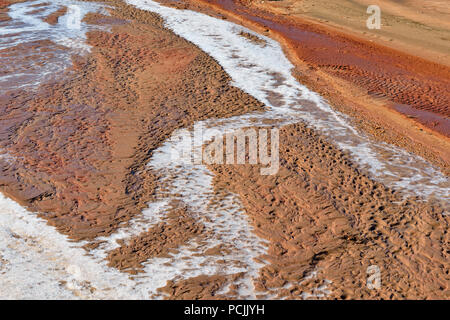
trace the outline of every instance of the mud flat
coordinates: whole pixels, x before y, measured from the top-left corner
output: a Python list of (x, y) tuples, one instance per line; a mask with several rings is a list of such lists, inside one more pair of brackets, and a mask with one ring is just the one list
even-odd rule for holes
[[(269, 39), (232, 25), (186, 11), (177, 13), (172, 9), (166, 9), (153, 2), (129, 1), (140, 8), (161, 13), (168, 27), (195, 43), (219, 61), (231, 76), (237, 86), (251, 93), (270, 108), (266, 112), (220, 120), (203, 120), (205, 127), (217, 129), (221, 132), (265, 122), (278, 126), (304, 120), (326, 135), (321, 136), (313, 129), (301, 124), (283, 127), (281, 140), (288, 154), (282, 155), (280, 173), (266, 179), (260, 176), (258, 167), (236, 166), (231, 169), (218, 166), (213, 168), (216, 193), (225, 197), (231, 191), (239, 195), (247, 214), (251, 217), (256, 234), (270, 243), (268, 253), (259, 257), (267, 265), (259, 270), (259, 276), (253, 279), (255, 296), (265, 298), (317, 298), (334, 296), (340, 298), (428, 298), (447, 295), (447, 284), (439, 279), (445, 278), (445, 262), (448, 257), (444, 249), (447, 242), (445, 227), (448, 223), (447, 211), (449, 185), (445, 176), (433, 187), (422, 179), (414, 186), (424, 183), (436, 192), (437, 198), (424, 200), (420, 193), (404, 189), (409, 183), (393, 182), (399, 178), (405, 182), (416, 175), (405, 173), (406, 161), (412, 156), (386, 155), (396, 148), (377, 149), (372, 143), (354, 142), (356, 131), (348, 130), (345, 116), (336, 113), (319, 98), (297, 83), (290, 75), (291, 65), (285, 59), (279, 47)], [(164, 194), (181, 200), (198, 193), (185, 190), (197, 190), (200, 181), (205, 181), (203, 167), (186, 165), (183, 170), (191, 173), (191, 179), (177, 169), (168, 169), (172, 180)], [(213, 296), (218, 284), (227, 281), (222, 278), (216, 279), (207, 287), (208, 280), (202, 277), (189, 281), (171, 282), (166, 290), (178, 297), (190, 297), (192, 292)], [(384, 291), (372, 292), (365, 287), (367, 266), (372, 264), (386, 267), (388, 288)], [(430, 237), (417, 226), (425, 221), (438, 226), (441, 240), (432, 254), (428, 245), (422, 245)], [(411, 251), (404, 249), (396, 239), (405, 237), (405, 227), (424, 235)], [(157, 167), (167, 163), (169, 150), (174, 147), (175, 142), (166, 142), (161, 149), (156, 151), (150, 164)], [(134, 240), (131, 246), (123, 246), (122, 253), (144, 247), (149, 235)], [(430, 264), (436, 267), (429, 278), (422, 283), (419, 270)], [(311, 233), (305, 231), (317, 224), (311, 221), (311, 216), (316, 216), (324, 230), (332, 229), (320, 242), (321, 227), (313, 227)], [(398, 252), (405, 252), (404, 266), (394, 263)], [(386, 170), (395, 170), (394, 180), (379, 175)], [(247, 44), (241, 48), (236, 42), (236, 34), (248, 40)], [(349, 196), (341, 195), (341, 186), (350, 184)], [(369, 178), (366, 172), (394, 188), (392, 189)], [(329, 139), (347, 152), (342, 153), (329, 144)], [(363, 262), (360, 256), (367, 252), (370, 262)], [(350, 249), (354, 242), (364, 244), (358, 249)], [(379, 157), (369, 151), (374, 148), (384, 156)], [(413, 222), (416, 212), (420, 212), (420, 222)], [(351, 270), (347, 276), (339, 277), (344, 269)], [(311, 209), (311, 215), (302, 213), (305, 207)], [(399, 229), (395, 228), (404, 218), (406, 223)], [(302, 205), (301, 199), (310, 199), (311, 203)], [(422, 260), (423, 255), (433, 256), (432, 260)], [(221, 33), (211, 30), (216, 23)], [(298, 221), (296, 231), (288, 229)], [(399, 163), (386, 164), (398, 157)], [(347, 251), (351, 252), (352, 258), (344, 256)], [(336, 227), (330, 227), (331, 220), (336, 222)], [(322, 243), (315, 248), (314, 240)], [(344, 264), (342, 271), (335, 266)], [(302, 169), (290, 171), (291, 166)], [(256, 52), (260, 53), (258, 57), (251, 56)], [(289, 186), (280, 187), (285, 181)], [(414, 280), (402, 282), (405, 278)], [(180, 296), (179, 292), (188, 292)]]
[[(269, 263), (261, 269), (256, 287), (263, 291), (273, 292), (274, 298), (295, 299), (313, 297), (318, 294), (330, 299), (446, 299), (450, 297), (446, 267), (449, 256), (445, 249), (450, 240), (448, 234), (449, 220), (441, 206), (414, 197), (404, 198), (396, 191), (374, 181), (358, 169), (349, 156), (335, 148), (327, 139), (302, 123), (282, 127), (280, 134), (280, 170), (276, 176), (260, 176), (259, 166), (225, 165), (211, 166), (213, 172), (216, 189), (232, 191), (240, 196), (257, 234), (269, 241), (269, 249), (264, 259)], [(367, 270), (368, 266), (379, 266), (382, 276), (382, 284), (379, 290), (369, 290), (367, 286)]]
[[(260, 109), (263, 105), (252, 97), (229, 85), (230, 79), (217, 63), (191, 44), (166, 30), (157, 15), (132, 10), (118, 1), (119, 10), (114, 18), (95, 14), (86, 17), (90, 23), (108, 26), (112, 32), (91, 30), (87, 35), (86, 43), (92, 48), (89, 55), (76, 55), (73, 60), (74, 66), (63, 80), (41, 85), (37, 93), (31, 95), (26, 91), (2, 90), (2, 150), (9, 162), (4, 161), (1, 175), (2, 191), (33, 210), (47, 213), (45, 217), (62, 231), (77, 239), (94, 238), (101, 234), (105, 235), (143, 209), (153, 193), (154, 176), (142, 171), (153, 150), (168, 137), (173, 130), (207, 117), (223, 117)], [(71, 63), (61, 56), (56, 67), (53, 60), (35, 62), (48, 64), (58, 70)], [(43, 46), (54, 55), (54, 44), (49, 39), (46, 43), (34, 42), (32, 49), (38, 50)], [(6, 50), (22, 50), (15, 47), (3, 50), (3, 58)], [(30, 53), (26, 43), (24, 51)]]
[[(351, 119), (333, 109), (324, 99), (297, 81), (292, 74), (293, 66), (278, 43), (247, 28), (192, 11), (170, 8), (151, 1), (74, 2), (86, 9), (80, 33), (61, 42), (55, 37), (68, 15), (64, 8), (72, 3), (35, 1), (8, 9), (18, 17), (33, 15), (43, 33), (23, 34), (45, 38), (46, 42), (33, 42), (31, 49), (62, 53), (56, 56), (26, 55), (27, 68), (58, 62), (58, 78), (43, 80), (31, 71), (30, 79), (16, 79), (28, 89), (9, 88), (1, 92), (1, 191), (12, 199), (0, 196), (0, 273), (0, 297), (175, 299), (180, 298), (284, 298), (307, 299), (334, 298), (448, 298), (448, 251), (448, 177), (423, 158), (371, 138), (351, 125)], [(280, 170), (273, 176), (260, 176), (259, 166), (208, 166), (203, 163), (172, 163), (170, 153), (183, 147), (183, 137), (199, 125), (222, 133), (249, 127), (280, 128)], [(366, 271), (368, 265), (379, 265), (386, 288), (375, 292), (365, 289)], [(23, 66), (20, 54), (30, 50), (14, 38), (4, 44), (5, 58), (17, 57), (16, 66)], [(200, 148), (212, 138), (206, 135), (200, 142)]]
[(444, 0), (432, 0), (424, 2), (419, 0), (407, 0), (394, 2), (387, 0), (380, 0), (376, 3), (381, 11), (381, 29), (367, 29), (366, 22), (368, 17), (367, 8), (371, 5), (376, 4), (366, 0), (343, 1), (305, 0), (300, 1), (292, 0), (265, 1), (257, 0), (237, 0), (241, 3), (252, 8), (258, 8), (282, 16), (287, 16), (291, 19), (301, 19), (328, 26), (332, 30), (333, 28), (371, 41), (389, 47), (445, 65), (450, 65), (448, 53), (450, 49), (449, 39), (450, 33), (450, 25), (449, 21), (450, 9)]
[[(380, 38), (374, 31), (363, 33), (350, 33), (339, 23), (340, 29), (330, 23), (330, 19), (312, 19), (311, 12), (325, 12), (334, 6), (345, 12), (345, 7), (356, 3), (336, 3), (320, 2), (316, 4), (308, 2), (270, 1), (192, 0), (186, 2), (188, 8), (224, 17), (245, 25), (280, 42), (291, 60), (296, 66), (296, 77), (310, 88), (328, 99), (334, 108), (350, 115), (354, 120), (354, 124), (370, 133), (374, 138), (400, 146), (423, 156), (437, 164), (447, 172), (450, 159), (448, 151), (450, 144), (449, 136), (450, 68), (444, 60), (429, 59), (440, 54), (435, 52), (417, 56), (414, 52), (423, 52), (418, 39), (406, 39), (410, 46), (401, 46), (401, 39), (393, 44), (373, 40)], [(423, 25), (422, 31), (430, 33), (436, 44), (433, 48), (441, 52), (448, 52), (448, 42), (445, 35), (439, 35), (440, 31)], [(412, 24), (399, 18), (398, 26), (393, 27), (391, 38), (399, 35)], [(353, 15), (361, 13), (361, 17), (351, 23), (365, 27), (366, 14), (361, 11), (363, 1), (358, 1), (358, 11), (351, 11)], [(429, 4), (427, 14), (410, 16), (412, 12), (406, 10), (410, 19), (421, 17), (430, 18), (437, 9)], [(298, 12), (297, 7), (309, 6), (312, 11)], [(443, 24), (441, 27), (446, 35), (449, 31), (447, 24)], [(443, 19), (448, 13), (440, 10), (439, 19)], [(402, 9), (407, 5), (397, 5)]]

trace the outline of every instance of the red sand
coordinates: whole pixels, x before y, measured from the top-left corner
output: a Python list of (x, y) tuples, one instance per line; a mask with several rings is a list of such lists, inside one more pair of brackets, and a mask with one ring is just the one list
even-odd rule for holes
[[(198, 0), (218, 7), (239, 15), (245, 19), (277, 33), (283, 36), (299, 59), (316, 68), (323, 69), (334, 76), (348, 81), (366, 90), (368, 94), (386, 98), (397, 104), (407, 105), (415, 109), (428, 111), (436, 114), (434, 121), (437, 125), (430, 125), (428, 121), (419, 114), (415, 114), (420, 122), (450, 138), (450, 127), (447, 120), (450, 115), (450, 68), (385, 47), (377, 45), (365, 40), (334, 32), (332, 33), (324, 27), (301, 22), (260, 10), (248, 8), (231, 0)], [(402, 109), (405, 114), (410, 114), (408, 110)]]

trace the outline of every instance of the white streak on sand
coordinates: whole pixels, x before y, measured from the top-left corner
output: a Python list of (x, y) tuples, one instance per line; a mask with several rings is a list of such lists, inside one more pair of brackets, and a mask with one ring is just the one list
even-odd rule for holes
[[(141, 216), (133, 219), (128, 227), (121, 228), (112, 236), (99, 239), (106, 242), (86, 256), (81, 243), (73, 243), (43, 221), (11, 200), (0, 195), (0, 298), (120, 298), (139, 299), (163, 296), (156, 292), (169, 279), (183, 279), (204, 274), (228, 274), (245, 271), (247, 275), (239, 281), (241, 298), (253, 298), (256, 293), (252, 282), (262, 264), (253, 259), (266, 251), (265, 242), (254, 235), (238, 197), (232, 194), (226, 195), (224, 199), (217, 199), (212, 187), (212, 174), (202, 165), (170, 163), (170, 150), (178, 147), (179, 139), (170, 139), (154, 152), (149, 167), (160, 172), (162, 176), (160, 183), (165, 187), (158, 190), (158, 201), (151, 203)], [(305, 121), (326, 135), (342, 149), (349, 152), (356, 163), (366, 168), (373, 177), (409, 194), (417, 194), (426, 198), (433, 195), (448, 202), (450, 186), (446, 177), (421, 158), (389, 145), (373, 142), (350, 126), (345, 116), (334, 111), (320, 96), (298, 83), (291, 74), (292, 65), (284, 55), (278, 43), (240, 26), (191, 11), (168, 8), (151, 1), (128, 0), (136, 7), (158, 13), (165, 19), (167, 27), (198, 46), (217, 60), (233, 80), (233, 84), (257, 98), (268, 106), (268, 111), (226, 119), (212, 119), (201, 122), (205, 127), (218, 129), (223, 132), (247, 126), (263, 125), (268, 121), (279, 126), (300, 121)], [(145, 273), (132, 279), (115, 269), (107, 267), (105, 260), (108, 251), (117, 247), (117, 239), (126, 240), (165, 220), (167, 211), (171, 209), (171, 200), (182, 200), (212, 233), (206, 241), (191, 240), (169, 258), (152, 258), (145, 263)], [(205, 250), (221, 243), (232, 246), (232, 253), (222, 256), (226, 264), (218, 263), (217, 258), (203, 255)], [(266, 40), (266, 46), (262, 47), (240, 36), (242, 30)], [(175, 131), (173, 137), (183, 135), (187, 131)], [(324, 288), (318, 288), (320, 294), (328, 294)], [(281, 97), (274, 103), (273, 97)]]
[[(43, 0), (27, 1), (10, 5), (8, 14), (12, 20), (0, 21), (0, 50), (4, 50), (0, 56), (0, 87), (3, 91), (22, 88), (35, 89), (44, 82), (55, 79), (63, 70), (71, 65), (71, 58), (73, 54), (83, 55), (89, 52), (91, 48), (86, 42), (86, 32), (100, 28), (99, 26), (89, 25), (82, 21), (86, 14), (96, 12), (108, 14), (105, 10), (105, 5), (71, 0), (66, 1), (62, 0), (47, 1)], [(64, 6), (76, 6), (79, 10), (79, 14), (74, 11), (70, 10), (59, 18), (56, 24), (52, 25), (44, 21), (48, 16)], [(61, 48), (56, 48), (57, 44), (71, 50), (65, 50)], [(8, 50), (19, 49), (18, 50), (8, 54)], [(79, 20), (79, 25), (71, 22)], [(46, 39), (49, 42), (43, 43)]]

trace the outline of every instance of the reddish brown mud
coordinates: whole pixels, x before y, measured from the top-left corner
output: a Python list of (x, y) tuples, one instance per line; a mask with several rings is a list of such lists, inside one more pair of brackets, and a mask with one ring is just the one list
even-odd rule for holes
[[(0, 190), (42, 217), (74, 240), (91, 240), (111, 233), (142, 212), (151, 200), (158, 181), (158, 172), (150, 171), (145, 167), (152, 154), (177, 128), (186, 127), (201, 119), (232, 116), (263, 109), (263, 105), (247, 94), (229, 84), (230, 78), (212, 58), (163, 27), (161, 18), (154, 14), (137, 10), (118, 1), (103, 1), (116, 7), (111, 16), (91, 15), (86, 19), (89, 23), (111, 26), (111, 32), (95, 31), (87, 35), (93, 52), (85, 57), (73, 56), (73, 66), (52, 83), (43, 84), (36, 93), (17, 90), (4, 91), (0, 97)], [(259, 166), (241, 165), (217, 165), (209, 167), (215, 174), (216, 193), (231, 191), (238, 194), (258, 235), (269, 241), (268, 254), (260, 258), (267, 262), (255, 284), (260, 298), (414, 299), (449, 298), (449, 217), (437, 203), (416, 198), (403, 199), (400, 194), (371, 179), (353, 164), (350, 157), (309, 127), (301, 123), (280, 129), (280, 171), (274, 176), (261, 176)], [(363, 88), (373, 86), (374, 93), (383, 93), (388, 100), (399, 90), (396, 76), (405, 77), (405, 93), (400, 95), (421, 119), (430, 111), (427, 121), (435, 122), (435, 106), (449, 98), (447, 94), (430, 101), (412, 89), (424, 90), (433, 97), (439, 88), (447, 88), (448, 83), (434, 84), (448, 71), (433, 69), (433, 64), (415, 59), (399, 62), (394, 51), (381, 54), (375, 45), (367, 45), (341, 35), (328, 34), (317, 26), (293, 25), (320, 36), (301, 35), (315, 47), (298, 46), (296, 76), (331, 99), (334, 107), (341, 108), (355, 117), (367, 117), (361, 125), (386, 140), (394, 140), (441, 164), (448, 152), (447, 145), (424, 133), (414, 133), (409, 121), (398, 119), (379, 102), (375, 111), (366, 107), (373, 101)], [(139, 273), (148, 259), (167, 256), (189, 241), (207, 236), (204, 226), (181, 203), (178, 208), (168, 213), (166, 220), (125, 242), (107, 256), (109, 265), (131, 274)], [(240, 288), (233, 284), (242, 274), (202, 276), (183, 280), (173, 279), (159, 290), (171, 299), (205, 299), (237, 297)], [(367, 288), (367, 266), (379, 266), (381, 273), (381, 286), (377, 291)], [(204, 252), (208, 255), (220, 255), (227, 248), (225, 244)], [(349, 48), (361, 48), (361, 57), (352, 51), (344, 58), (336, 53)], [(284, 22), (273, 16), (258, 12), (257, 19), (272, 17), (275, 23)], [(428, 107), (420, 108), (407, 100), (415, 101), (429, 101)], [(413, 141), (430, 142), (432, 149), (415, 145)], [(408, 132), (406, 138), (397, 138), (399, 128)], [(388, 65), (385, 70), (370, 61)], [(251, 34), (242, 33), (244, 37), (257, 41)], [(422, 87), (422, 82), (433, 87), (428, 91)], [(227, 285), (230, 290), (226, 297), (222, 291)], [(97, 244), (92, 240), (86, 249)], [(344, 89), (346, 94), (332, 92)], [(0, 0), (0, 5), (11, 2)], [(383, 81), (391, 76), (393, 81)]]
[[(447, 249), (450, 242), (448, 231), (449, 217), (439, 205), (413, 198), (403, 200), (400, 194), (372, 180), (356, 168), (348, 156), (337, 149), (324, 138), (302, 123), (283, 127), (280, 131), (280, 171), (274, 176), (260, 176), (259, 166), (241, 165), (215, 165), (210, 167), (215, 173), (215, 184), (218, 192), (223, 189), (239, 194), (258, 235), (270, 241), (268, 255), (263, 259), (270, 263), (261, 270), (257, 288), (263, 292), (272, 292), (276, 297), (297, 299), (307, 297), (317, 291), (317, 287), (325, 285), (330, 293), (323, 297), (342, 299), (445, 299), (450, 297), (448, 268), (449, 254)], [(366, 284), (368, 276), (367, 269), (371, 264), (381, 269), (381, 288), (371, 291)], [(316, 271), (317, 277), (307, 277)]]
[(117, 249), (111, 252), (108, 257), (109, 265), (131, 273), (135, 273), (143, 267), (142, 263), (154, 257), (160, 257), (167, 256), (168, 253), (176, 252), (177, 248), (193, 238), (199, 238), (204, 232), (204, 226), (191, 216), (186, 208), (182, 207), (167, 214), (167, 221), (158, 224), (150, 229), (146, 232), (130, 240)]
[[(333, 107), (352, 116), (355, 124), (379, 139), (407, 149), (420, 155), (440, 166), (447, 172), (450, 161), (450, 128), (448, 124), (450, 100), (450, 70), (448, 66), (439, 64), (384, 46), (356, 36), (338, 31), (323, 23), (318, 23), (284, 14), (279, 14), (257, 7), (231, 0), (189, 0), (189, 9), (218, 14), (245, 25), (278, 40), (285, 48), (291, 60), (297, 67), (295, 75), (303, 83), (329, 100)], [(419, 112), (410, 110), (420, 110), (433, 113), (433, 122)], [(393, 107), (400, 104), (412, 107), (399, 112)]]
[[(368, 93), (387, 98), (396, 103), (408, 105), (417, 109), (433, 112), (442, 117), (450, 117), (450, 68), (423, 60), (410, 55), (395, 51), (389, 48), (377, 46), (367, 41), (337, 33), (331, 33), (323, 27), (291, 20), (287, 17), (281, 17), (262, 10), (250, 9), (232, 0), (204, 0), (227, 10), (240, 15), (245, 19), (264, 26), (268, 29), (278, 33), (285, 38), (300, 60), (305, 61), (312, 66), (327, 70), (331, 74), (336, 77), (341, 78), (366, 89)], [(447, 136), (450, 136), (450, 127), (445, 126), (440, 132)]]
[[(1, 161), (0, 182), (1, 191), (33, 211), (37, 211), (54, 226), (74, 239), (90, 239), (110, 233), (144, 209), (151, 198), (157, 173), (152, 174), (144, 169), (153, 149), (157, 148), (175, 129), (187, 126), (198, 120), (213, 117), (225, 117), (262, 109), (262, 105), (250, 96), (230, 85), (230, 79), (216, 62), (193, 45), (165, 29), (157, 15), (136, 10), (117, 1), (118, 10), (114, 11), (115, 24), (111, 32), (92, 32), (88, 34), (88, 43), (93, 47), (90, 56), (74, 58), (74, 65), (63, 80), (42, 85), (36, 96), (29, 92), (11, 90), (2, 94), (0, 116), (1, 151), (6, 155)], [(87, 20), (92, 23), (111, 21), (111, 18), (91, 15)]]
[(60, 17), (66, 14), (67, 12), (67, 7), (62, 7), (62, 8), (49, 15), (44, 21), (52, 25), (55, 25), (58, 21), (59, 17)]

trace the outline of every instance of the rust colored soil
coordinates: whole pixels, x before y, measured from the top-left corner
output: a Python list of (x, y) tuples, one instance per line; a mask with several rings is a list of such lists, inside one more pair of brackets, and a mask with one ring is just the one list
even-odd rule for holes
[[(450, 66), (450, 21), (450, 8), (447, 2), (442, 0), (404, 0), (400, 1), (384, 0), (379, 0), (375, 3), (371, 0), (281, 0), (273, 1), (251, 0), (237, 0), (247, 6), (264, 10), (280, 16), (284, 15), (294, 20), (298, 19), (316, 24), (322, 24), (330, 28), (368, 40), (404, 52), (412, 53), (417, 56), (442, 64)], [(366, 23), (369, 16), (367, 12), (368, 7), (374, 4), (379, 6), (381, 13), (380, 29), (368, 29)]]
[(167, 294), (168, 298), (176, 300), (196, 300), (205, 299), (209, 300), (218, 299), (227, 299), (228, 297), (218, 294), (223, 287), (228, 283), (233, 281), (237, 276), (230, 277), (226, 276), (215, 275), (213, 276), (201, 276), (179, 281), (168, 281), (166, 286), (160, 289), (161, 292)]
[(44, 21), (52, 25), (55, 25), (58, 21), (59, 17), (60, 17), (66, 14), (67, 12), (67, 7), (64, 7), (60, 9), (49, 15), (48, 17), (44, 19)]
[[(274, 13), (262, 9), (244, 5), (240, 1), (224, 0), (187, 0), (190, 9), (221, 15), (243, 24), (279, 41), (287, 51), (289, 57), (297, 67), (296, 76), (300, 81), (329, 100), (333, 107), (352, 116), (355, 123), (378, 139), (400, 146), (423, 156), (441, 167), (447, 174), (450, 161), (450, 128), (448, 120), (450, 116), (450, 68), (412, 55), (379, 45), (356, 36), (342, 33), (326, 25)], [(399, 109), (397, 105), (405, 105), (411, 107)], [(424, 114), (433, 113), (432, 120)]]
[(23, 2), (26, 0), (0, 0), (0, 22), (3, 21), (8, 21), (12, 19), (7, 15), (8, 10), (8, 6), (15, 3)]
[[(414, 198), (403, 200), (399, 194), (372, 180), (354, 166), (349, 158), (313, 130), (300, 123), (283, 127), (280, 131), (280, 170), (276, 176), (260, 176), (258, 166), (242, 165), (215, 165), (210, 168), (216, 173), (215, 184), (217, 193), (224, 189), (239, 194), (258, 235), (270, 241), (268, 256), (263, 258), (270, 263), (260, 271), (257, 289), (274, 293), (275, 297), (296, 299), (314, 294), (319, 286), (325, 285), (332, 293), (326, 298), (351, 299), (403, 299), (450, 298), (450, 279), (448, 274), (449, 217), (439, 205), (423, 202)], [(381, 290), (369, 290), (366, 285), (368, 268), (371, 264), (381, 268)], [(317, 277), (311, 276), (316, 271)]]
[(0, 0), (0, 8), (3, 9), (10, 5), (11, 4), (15, 2), (8, 0)]
[[(396, 103), (407, 105), (422, 110), (433, 112), (444, 117), (450, 117), (450, 68), (423, 60), (385, 47), (380, 47), (366, 41), (335, 33), (331, 33), (321, 27), (297, 21), (291, 21), (287, 18), (278, 16), (262, 10), (251, 10), (231, 0), (204, 0), (218, 5), (225, 9), (241, 15), (246, 19), (259, 24), (282, 35), (294, 50), (298, 58), (315, 67), (327, 70), (330, 74), (348, 81), (366, 89), (368, 93), (388, 98)], [(450, 127), (446, 126), (441, 132), (450, 137)]]
[(60, 231), (75, 239), (89, 239), (108, 234), (143, 210), (151, 198), (157, 175), (144, 170), (152, 151), (168, 138), (175, 129), (187, 126), (197, 120), (213, 117), (225, 117), (262, 109), (262, 105), (249, 95), (230, 85), (230, 78), (216, 62), (196, 47), (162, 27), (162, 21), (157, 15), (136, 10), (120, 1), (115, 1), (118, 10), (112, 11), (113, 18), (91, 15), (86, 19), (91, 23), (104, 22), (115, 23), (112, 32), (92, 32), (88, 34), (88, 42), (93, 48), (89, 57), (74, 57), (74, 66), (62, 79), (42, 86), (37, 93), (11, 90), (1, 95), (0, 122), (1, 148), (8, 156), (1, 160), (0, 179), (1, 191), (34, 211), (38, 212)]
[[(198, 120), (214, 117), (225, 117), (261, 110), (264, 106), (247, 94), (229, 84), (231, 79), (215, 61), (196, 47), (165, 29), (158, 15), (134, 9), (118, 0), (103, 1), (116, 7), (111, 17), (90, 14), (85, 21), (113, 27), (111, 32), (95, 31), (87, 35), (93, 52), (85, 57), (73, 56), (73, 67), (52, 82), (42, 85), (36, 93), (9, 89), (0, 96), (0, 142), (0, 190), (42, 216), (52, 225), (75, 240), (92, 240), (98, 236), (110, 234), (148, 206), (158, 182), (158, 173), (145, 168), (153, 150), (169, 137), (175, 129), (188, 126)], [(353, 164), (349, 157), (312, 129), (301, 123), (280, 129), (280, 171), (274, 176), (260, 176), (260, 167), (247, 165), (217, 165), (209, 167), (215, 174), (214, 183), (217, 194), (230, 191), (239, 195), (257, 234), (269, 241), (269, 251), (261, 260), (267, 261), (255, 284), (261, 298), (297, 298), (320, 297), (344, 299), (354, 298), (395, 299), (450, 298), (449, 257), (449, 217), (438, 203), (424, 202), (417, 198), (403, 199), (400, 194), (369, 178)], [(362, 86), (371, 84), (387, 96), (398, 89), (396, 77), (405, 76), (407, 87), (403, 98), (417, 99), (411, 88), (422, 90), (422, 82), (414, 82), (409, 76), (431, 86), (431, 97), (440, 88), (448, 88), (448, 81), (434, 87), (435, 82), (446, 74), (446, 68), (432, 75), (433, 65), (421, 60), (409, 60), (386, 70), (369, 64), (371, 60), (389, 65), (397, 61), (393, 51), (384, 55), (374, 46), (361, 46), (363, 53), (373, 55), (355, 57), (356, 52), (348, 52), (348, 57), (333, 57), (332, 52), (357, 47), (359, 41), (323, 34), (314, 26), (301, 26), (321, 36), (304, 36), (314, 48), (297, 47), (299, 56), (329, 84), (341, 80)], [(204, 225), (180, 203), (164, 220), (109, 253), (108, 263), (122, 271), (134, 274), (142, 271), (143, 263), (151, 258), (166, 256), (191, 240), (207, 236)], [(193, 277), (189, 279), (173, 279), (159, 290), (171, 299), (197, 299), (228, 298), (236, 296), (240, 288), (234, 284), (242, 274)], [(381, 269), (381, 289), (369, 290), (366, 285), (367, 269), (372, 264)], [(225, 244), (207, 251), (205, 255), (219, 255), (228, 248)], [(408, 107), (425, 112), (436, 112), (431, 101), (428, 109), (407, 103)], [(51, 43), (36, 43), (33, 48), (50, 47)], [(448, 95), (442, 94), (435, 102), (448, 101)], [(227, 285), (231, 290), (226, 297), (221, 293)], [(341, 45), (322, 44), (324, 38)], [(383, 76), (392, 76), (393, 80), (386, 85)], [(336, 100), (348, 104), (349, 95)], [(302, 73), (299, 78), (318, 74)], [(242, 36), (259, 41), (244, 32)], [(94, 247), (96, 241), (91, 241), (87, 249)], [(319, 80), (316, 86), (325, 87)]]
[(110, 252), (108, 257), (109, 265), (131, 273), (136, 273), (143, 267), (142, 263), (153, 257), (163, 257), (170, 253), (175, 252), (178, 247), (195, 237), (200, 237), (204, 231), (204, 226), (191, 217), (187, 208), (180, 208), (172, 211), (167, 214), (167, 220), (158, 224), (150, 229), (146, 232), (122, 244), (122, 246)]

